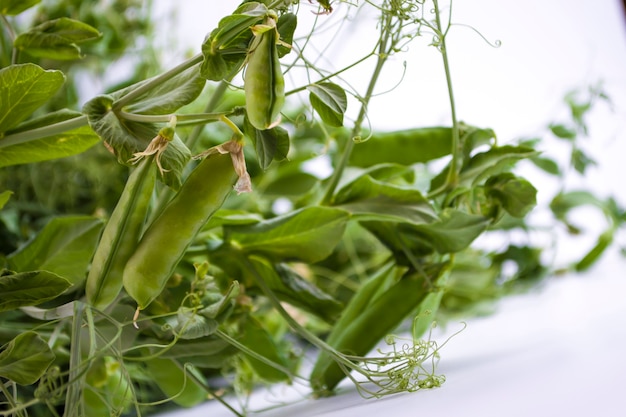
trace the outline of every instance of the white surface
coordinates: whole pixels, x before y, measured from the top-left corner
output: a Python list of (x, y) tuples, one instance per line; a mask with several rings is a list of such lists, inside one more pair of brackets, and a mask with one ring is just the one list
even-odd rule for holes
[[(468, 327), (442, 350), (439, 371), (448, 378), (442, 388), (378, 400), (362, 400), (356, 392), (345, 391), (333, 398), (303, 401), (258, 414), (263, 417), (306, 416), (495, 416), (624, 416), (623, 397), (626, 386), (626, 358), (623, 353), (626, 342), (626, 261), (610, 255), (589, 273), (580, 276), (555, 278), (539, 291), (502, 301), (495, 315), (468, 321)], [(600, 164), (578, 181), (602, 194), (612, 194), (626, 206), (623, 159), (626, 154), (626, 29), (620, 0), (545, 0), (509, 1), (501, 0), (456, 0), (454, 20), (474, 26), (491, 41), (502, 40), (502, 46), (496, 49), (489, 47), (470, 30), (460, 27), (454, 28), (449, 40), (454, 85), (460, 119), (476, 125), (493, 127), (502, 142), (542, 132), (546, 124), (558, 118), (568, 121), (562, 98), (568, 91), (602, 81), (614, 107), (600, 106), (590, 116), (590, 137), (584, 146)], [(369, 109), (372, 115), (385, 115), (371, 121), (380, 128), (405, 127), (411, 124), (426, 125), (447, 122), (448, 109), (442, 89), (440, 62), (425, 62), (423, 47), (415, 46), (416, 56), (407, 56), (409, 77), (398, 92), (376, 98)], [(180, 39), (191, 48), (196, 48), (217, 19), (232, 10), (239, 1), (220, 2), (223, 9), (201, 19), (203, 1), (187, 1), (177, 12), (185, 27)], [(301, 395), (277, 386), (270, 393), (262, 391), (253, 395), (251, 409), (260, 409), (273, 402), (294, 401), (308, 395), (301, 387)], [(216, 402), (191, 410), (173, 413), (171, 417), (230, 416), (229, 412)], [(415, 91), (415, 100), (397, 108), (398, 97), (406, 98), (406, 91)], [(449, 324), (448, 332), (455, 332), (454, 324)], [(401, 65), (400, 59), (395, 65), (396, 74)], [(395, 109), (391, 114), (382, 110)]]

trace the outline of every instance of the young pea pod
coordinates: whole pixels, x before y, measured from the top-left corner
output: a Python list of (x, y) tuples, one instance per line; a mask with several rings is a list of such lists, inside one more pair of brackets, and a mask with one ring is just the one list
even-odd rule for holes
[(278, 48), (279, 36), (276, 26), (276, 20), (272, 17), (268, 17), (263, 25), (257, 25), (252, 28), (255, 36), (250, 48), (244, 79), (244, 85), (247, 119), (256, 129), (263, 130), (276, 126), (280, 121), (280, 112), (285, 102), (284, 85), (284, 80), (279, 60), (279, 53)]
[[(341, 318), (333, 328), (327, 340), (328, 344), (341, 353), (357, 356), (366, 355), (381, 340), (395, 328), (413, 311), (417, 308), (430, 292), (428, 284), (423, 276), (414, 272), (408, 272), (397, 283), (389, 283), (385, 277), (379, 276), (372, 278), (371, 285), (365, 284), (362, 288), (366, 296), (357, 293), (346, 307), (344, 314), (349, 320)], [(312, 387), (318, 394), (322, 395), (333, 390), (342, 379), (346, 377), (345, 370), (340, 367), (332, 356), (325, 352), (321, 352), (316, 361), (310, 377)], [(386, 286), (391, 285), (385, 290), (376, 291), (375, 284)], [(429, 276), (437, 276), (442, 270), (430, 271)]]
[(156, 176), (156, 168), (152, 157), (144, 159), (129, 177), (118, 203), (105, 227), (99, 244), (96, 250), (86, 283), (86, 293), (87, 301), (93, 306), (99, 309), (104, 309), (112, 303), (122, 289), (122, 275), (126, 263), (134, 251), (136, 246), (140, 239), (151, 197), (155, 186)]
[(138, 311), (148, 306), (162, 291), (180, 260), (198, 232), (208, 221), (216, 210), (221, 206), (232, 189), (237, 177), (230, 154), (217, 153), (209, 156), (199, 163), (170, 202), (150, 225), (142, 237), (134, 253), (127, 262), (123, 275), (123, 285), (127, 292), (138, 304)]

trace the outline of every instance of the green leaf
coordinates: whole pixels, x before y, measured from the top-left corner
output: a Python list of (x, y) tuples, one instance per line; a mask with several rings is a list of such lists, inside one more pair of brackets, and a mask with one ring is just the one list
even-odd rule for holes
[[(519, 160), (536, 156), (539, 153), (532, 148), (524, 146), (518, 146), (504, 145), (506, 146), (493, 147), (487, 151), (479, 153), (470, 158), (463, 166), (458, 176), (457, 186), (462, 187), (469, 187), (477, 184), (484, 179), (490, 176), (509, 170), (514, 163)], [(431, 191), (440, 188), (445, 183), (448, 173), (448, 166), (444, 170), (431, 181)]]
[(284, 264), (271, 265), (267, 260), (258, 257), (252, 256), (249, 259), (270, 289), (280, 300), (302, 309), (316, 315), (331, 324), (338, 316), (342, 309), (342, 304), (307, 280), (298, 274), (296, 271)]
[(326, 82), (307, 86), (307, 90), (310, 92), (309, 99), (313, 107), (320, 116), (323, 122), (334, 127), (339, 127), (343, 126), (343, 118), (347, 108), (347, 98), (344, 89), (333, 83)]
[(0, 192), (0, 210), (4, 207), (9, 200), (13, 192), (9, 190), (5, 190), (7, 191)]
[(608, 229), (599, 235), (596, 243), (591, 250), (586, 253), (574, 266), (575, 270), (579, 272), (587, 270), (599, 260), (601, 256), (611, 244), (613, 242), (614, 234), (614, 230)]
[(531, 210), (536, 206), (536, 197), (537, 191), (531, 183), (510, 173), (504, 173), (495, 176), (488, 179), (485, 185), (487, 195), (492, 198), (498, 201), (507, 212), (513, 217), (522, 218)]
[(548, 158), (538, 157), (531, 157), (529, 160), (539, 168), (548, 173), (554, 175), (560, 175), (561, 173), (560, 167), (558, 165), (554, 160)]
[(65, 81), (65, 77), (62, 72), (54, 70), (46, 70), (36, 65), (30, 63), (10, 66), (0, 70), (0, 144), (4, 133), (26, 119), (37, 109), (47, 102), (59, 89)]
[(41, 2), (41, 0), (0, 0), (0, 15), (16, 15), (32, 7)]
[(201, 66), (201, 75), (208, 80), (217, 81), (229, 78), (237, 70), (241, 68), (247, 56), (247, 49), (253, 36), (250, 27), (262, 20), (268, 12), (266, 5), (255, 2), (249, 2), (243, 4), (232, 14), (221, 19), (217, 28), (212, 31), (202, 44), (202, 52), (204, 60)]
[(18, 36), (14, 42), (14, 47), (36, 57), (60, 60), (70, 60), (82, 58), (80, 49), (76, 44), (81, 43), (99, 38), (101, 35), (99, 31), (93, 27), (85, 23), (69, 18), (64, 17), (47, 21)]
[(417, 233), (423, 236), (434, 249), (440, 253), (451, 253), (460, 251), (468, 247), (488, 226), (490, 219), (483, 216), (474, 215), (452, 209), (445, 209), (441, 215), (439, 221), (428, 224), (416, 225), (403, 229), (407, 231), (413, 229)]
[(53, 124), (71, 120), (81, 116), (79, 112), (61, 111), (48, 114), (21, 124), (16, 128), (10, 131), (10, 136), (6, 136), (4, 140), (0, 140), (0, 167), (37, 162), (65, 157), (81, 153), (98, 143), (100, 139), (87, 124), (83, 126), (60, 133), (33, 139), (29, 138), (30, 131), (35, 129)]
[[(130, 104), (126, 106), (124, 110), (131, 113), (154, 115), (164, 115), (173, 113), (181, 107), (190, 103), (196, 99), (201, 93), (205, 85), (206, 81), (201, 75), (198, 66), (193, 66), (172, 78), (158, 85), (136, 99)], [(119, 91), (112, 95), (116, 99), (120, 98), (129, 92), (153, 80), (149, 79)]]
[(587, 168), (592, 165), (597, 165), (597, 163), (585, 153), (579, 149), (573, 149), (571, 157), (572, 163), (576, 171), (584, 175)]
[(567, 126), (560, 124), (553, 124), (549, 126), (552, 133), (557, 137), (562, 139), (573, 140), (575, 139), (577, 135), (576, 130)]
[(65, 279), (47, 271), (36, 271), (15, 273), (5, 270), (0, 271), (0, 311), (6, 311), (13, 310), (20, 307), (37, 305), (55, 298), (61, 294), (71, 286), (71, 283)]
[[(158, 133), (159, 129), (156, 125), (133, 122), (124, 119), (120, 119), (113, 109), (114, 97), (106, 95), (96, 97), (84, 105), (83, 110), (88, 117), (90, 126), (107, 144), (117, 157), (120, 163), (128, 165), (134, 153), (144, 151), (150, 142)], [(182, 175), (183, 169), (191, 157), (191, 152), (176, 134), (161, 156), (161, 165), (166, 171), (163, 177), (163, 181), (172, 188), (178, 189), (182, 183)]]
[[(237, 340), (245, 346), (253, 351), (269, 360), (286, 368), (289, 368), (289, 363), (284, 353), (279, 350), (278, 346), (268, 331), (264, 328), (262, 323), (252, 316), (248, 316), (245, 320), (240, 331), (242, 336)], [(282, 371), (244, 352), (243, 355), (254, 371), (262, 380), (269, 382), (278, 382), (290, 380), (290, 376)]]
[(66, 279), (74, 285), (82, 283), (85, 278), (85, 273), (95, 250), (103, 224), (101, 220), (87, 216), (55, 217), (31, 240), (15, 252), (8, 256), (7, 260), (10, 268), (19, 271), (42, 270), (49, 271)]
[(279, 126), (270, 129), (262, 130), (256, 129), (245, 117), (244, 120), (244, 133), (251, 139), (254, 144), (258, 162), (263, 170), (267, 169), (273, 160), (280, 161), (284, 160), (287, 156), (290, 144), (288, 132), (283, 128)]
[(375, 180), (367, 175), (361, 177), (340, 190), (335, 197), (334, 206), (344, 209), (352, 213), (357, 220), (382, 220), (400, 222), (407, 222), (416, 224), (427, 223), (437, 220), (437, 216), (431, 205), (419, 191), (411, 188), (404, 188)]
[(196, 339), (213, 334), (218, 329), (219, 325), (218, 321), (199, 314), (196, 311), (186, 307), (181, 307), (178, 311), (175, 320), (172, 320), (175, 331), (178, 337), (182, 339)]
[[(277, 22), (277, 29), (279, 33), (280, 40), (286, 44), (291, 45), (297, 24), (297, 15), (290, 13), (283, 13), (279, 18)], [(277, 48), (279, 58), (284, 56), (288, 54), (292, 48), (279, 44)]]
[(329, 256), (342, 237), (349, 217), (349, 213), (338, 208), (320, 207), (308, 207), (249, 226), (225, 226), (225, 237), (231, 244), (246, 253), (252, 253), (259, 254), (280, 260), (297, 259), (311, 263), (317, 262)]
[(46, 342), (35, 332), (31, 331), (27, 331), (16, 337), (8, 343), (0, 353), (0, 376), (16, 382), (21, 385), (30, 385), (34, 383), (44, 374), (56, 357)]

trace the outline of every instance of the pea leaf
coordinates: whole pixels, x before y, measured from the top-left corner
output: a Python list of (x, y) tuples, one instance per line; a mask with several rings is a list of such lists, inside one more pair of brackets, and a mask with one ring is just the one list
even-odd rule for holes
[(382, 220), (413, 223), (417, 224), (435, 221), (438, 217), (431, 205), (418, 190), (410, 188), (404, 188), (380, 181), (375, 180), (366, 174), (339, 191), (334, 201), (335, 206), (346, 210), (353, 214), (356, 220)]
[[(297, 15), (290, 13), (285, 13), (280, 16), (277, 22), (277, 29), (279, 33), (280, 40), (289, 46), (293, 42), (293, 38), (297, 24)], [(286, 46), (282, 44), (279, 44), (277, 49), (279, 58), (287, 54), (291, 51), (291, 48)]]
[(9, 200), (13, 192), (9, 190), (5, 190), (7, 191), (0, 192), (0, 210), (4, 207)]
[(271, 265), (267, 260), (253, 256), (249, 258), (255, 269), (261, 275), (268, 286), (280, 300), (302, 309), (316, 315), (331, 324), (338, 316), (341, 312), (342, 308), (342, 304), (307, 280), (300, 275), (295, 270), (284, 264)]
[(0, 376), (12, 380), (21, 385), (29, 385), (35, 383), (44, 374), (56, 357), (48, 345), (36, 332), (30, 331), (26, 331), (16, 337), (8, 343), (0, 353)]
[(35, 136), (30, 136), (31, 132), (40, 127), (71, 120), (80, 117), (80, 113), (63, 110), (24, 122), (11, 131), (4, 139), (0, 140), (0, 167), (56, 159), (81, 153), (98, 143), (100, 139), (87, 124), (64, 132), (43, 137)]
[(552, 133), (557, 137), (563, 139), (570, 140), (570, 141), (575, 139), (577, 135), (575, 129), (569, 127), (561, 124), (553, 124), (549, 126)]
[[(279, 348), (277, 344), (261, 322), (252, 316), (248, 316), (243, 323), (241, 330), (241, 337), (237, 340), (243, 345), (269, 360), (286, 368), (289, 368), (289, 362), (284, 354)], [(268, 382), (277, 382), (290, 380), (290, 376), (282, 371), (244, 352), (246, 360), (258, 376), (262, 379)]]
[[(190, 103), (196, 99), (201, 93), (205, 85), (206, 81), (201, 75), (198, 66), (193, 66), (174, 77), (152, 88), (144, 94), (138, 97), (130, 104), (125, 107), (125, 111), (141, 114), (158, 115), (171, 114), (181, 107)], [(116, 99), (121, 98), (126, 94), (142, 85), (154, 81), (150, 79), (118, 91), (112, 95)]]
[(263, 4), (255, 2), (249, 2), (243, 4), (232, 14), (221, 19), (217, 28), (212, 31), (202, 44), (202, 53), (204, 58), (201, 68), (201, 75), (209, 80), (218, 81), (228, 78), (236, 70), (241, 67), (247, 56), (247, 49), (253, 34), (250, 27), (259, 22), (268, 12), (267, 7)]
[(278, 260), (298, 259), (312, 264), (329, 256), (342, 237), (350, 214), (342, 209), (326, 207), (309, 207), (251, 225), (241, 226), (225, 226), (225, 239), (245, 253), (260, 254)]
[(18, 49), (36, 57), (60, 60), (70, 60), (77, 59), (82, 57), (80, 49), (76, 44), (99, 38), (101, 35), (99, 31), (93, 27), (85, 23), (69, 18), (64, 17), (44, 22), (25, 33), (20, 34), (14, 41), (14, 46)]
[(41, 0), (0, 0), (0, 15), (16, 15), (28, 9), (41, 2)]
[(248, 120), (246, 116), (244, 119), (244, 133), (251, 139), (254, 144), (258, 162), (263, 170), (267, 169), (273, 160), (280, 161), (284, 160), (287, 156), (290, 145), (288, 131), (279, 126), (269, 129), (262, 130), (256, 129)]
[(59, 89), (66, 79), (62, 72), (54, 70), (46, 70), (36, 65), (29, 63), (9, 66), (0, 70), (0, 144), (4, 133), (26, 119), (38, 108), (47, 102)]
[[(144, 151), (150, 142), (158, 133), (159, 129), (156, 125), (134, 122), (119, 118), (117, 114), (113, 109), (114, 97), (109, 95), (100, 95), (86, 103), (82, 110), (87, 116), (91, 127), (106, 143), (110, 149), (117, 157), (120, 163), (128, 165), (134, 153)], [(182, 183), (182, 170), (191, 157), (191, 152), (176, 134), (174, 139), (170, 142), (161, 156), (161, 164), (165, 171), (163, 178), (164, 183), (177, 190)]]
[(504, 173), (492, 177), (488, 179), (485, 185), (487, 195), (492, 198), (498, 201), (504, 209), (513, 217), (522, 218), (531, 210), (536, 206), (536, 197), (537, 191), (531, 183), (510, 173)]
[(83, 216), (55, 217), (29, 242), (7, 257), (8, 263), (10, 268), (17, 271), (44, 270), (58, 275), (66, 279), (73, 285), (79, 285), (85, 278), (85, 273), (95, 250), (102, 227), (102, 221), (93, 217)]
[(53, 273), (45, 271), (36, 271), (16, 273), (6, 270), (0, 271), (0, 311), (6, 311), (13, 310), (20, 307), (36, 305), (52, 300), (61, 294), (71, 286), (71, 283), (65, 279)]
[(414, 256), (422, 256), (430, 253), (434, 250), (442, 254), (458, 252), (466, 248), (486, 229), (490, 222), (488, 217), (470, 214), (453, 209), (445, 209), (440, 215), (438, 220), (430, 223), (418, 224), (401, 223), (397, 224), (378, 221), (369, 221), (361, 223), (370, 231), (386, 246), (393, 252), (400, 264), (407, 265), (407, 250)]
[(469, 246), (488, 226), (490, 219), (483, 216), (475, 215), (452, 209), (445, 209), (440, 216), (440, 220), (429, 224), (413, 225), (404, 229), (406, 232), (412, 229), (417, 233), (422, 235), (435, 250), (440, 253), (449, 253), (461, 251)]
[(343, 118), (347, 108), (347, 99), (345, 91), (339, 86), (333, 83), (327, 82), (309, 85), (306, 89), (310, 92), (309, 99), (313, 107), (320, 116), (323, 122), (334, 127), (339, 127), (343, 126)]
[[(479, 153), (471, 157), (462, 167), (458, 175), (457, 185), (460, 187), (467, 187), (478, 184), (481, 181), (490, 176), (498, 174), (507, 170), (518, 160), (536, 156), (539, 153), (532, 148), (524, 146), (518, 146), (504, 145), (506, 146), (493, 147), (487, 151)], [(431, 182), (431, 191), (439, 188), (445, 183), (448, 173), (449, 167), (445, 167)]]

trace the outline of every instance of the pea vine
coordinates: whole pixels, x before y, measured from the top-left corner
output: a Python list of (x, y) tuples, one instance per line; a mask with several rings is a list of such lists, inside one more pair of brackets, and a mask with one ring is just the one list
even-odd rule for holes
[[(518, 173), (523, 162), (559, 183), (594, 164), (577, 141), (589, 133), (585, 118), (595, 104), (609, 99), (599, 86), (565, 97), (572, 119), (546, 127), (546, 138), (567, 144), (571, 158), (566, 165), (541, 151), (545, 138), (499, 144), (493, 130), (459, 121), (446, 38), (454, 27), (453, 6), (436, 0), (344, 2), (283, 0), (243, 1), (211, 28), (195, 56), (163, 70), (148, 50), (130, 78), (79, 104), (75, 76), (114, 64), (141, 34), (153, 31), (150, 21), (130, 18), (142, 2), (118, 0), (97, 14), (95, 1), (66, 0), (57, 8), (35, 1), (0, 1), (0, 184), (0, 261), (0, 416), (79, 416), (148, 415), (165, 407), (192, 407), (206, 401), (218, 401), (238, 416), (246, 414), (245, 399), (258, 384), (300, 384), (315, 397), (335, 394), (341, 381), (350, 380), (365, 398), (440, 387), (446, 379), (435, 370), (446, 342), (436, 342), (435, 325), (475, 314), (502, 297), (529, 288), (557, 273), (587, 270), (610, 248), (626, 217), (614, 199), (563, 186), (547, 207), (537, 207), (536, 187)], [(380, 132), (370, 109), (391, 59), (415, 47), (414, 40), (427, 36), (440, 55), (449, 99), (450, 124)], [(599, 209), (608, 224), (590, 250), (568, 265), (557, 265), (542, 255), (547, 248), (533, 242), (531, 235), (560, 227), (572, 234), (583, 233), (569, 215), (582, 205)], [(360, 12), (377, 15), (377, 37), (368, 53), (340, 68), (324, 65), (314, 41), (334, 24), (358, 18)], [(369, 66), (371, 73), (362, 93), (348, 81), (351, 74)], [(551, 211), (551, 224), (534, 224), (531, 214), (542, 209)], [(332, 166), (328, 175), (310, 171), (310, 164), (323, 158)], [(130, 12), (115, 24), (101, 17), (122, 8)], [(496, 249), (481, 247), (479, 238), (490, 236), (504, 243)], [(315, 357), (311, 372), (302, 372), (303, 357)], [(353, 102), (358, 108), (351, 119), (348, 111)], [(313, 22), (303, 29), (300, 20)]]

